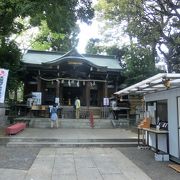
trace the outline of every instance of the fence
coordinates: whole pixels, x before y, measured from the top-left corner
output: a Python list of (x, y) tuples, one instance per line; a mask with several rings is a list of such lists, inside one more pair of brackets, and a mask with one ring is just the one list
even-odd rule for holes
[[(82, 106), (80, 110), (80, 118), (83, 119), (89, 119), (90, 113), (93, 113), (93, 117), (96, 119), (105, 119), (109, 118), (110, 114), (110, 108), (108, 107), (88, 107)], [(62, 112), (61, 115), (62, 113), (62, 118), (75, 118), (75, 109), (73, 107), (69, 106), (63, 106)]]

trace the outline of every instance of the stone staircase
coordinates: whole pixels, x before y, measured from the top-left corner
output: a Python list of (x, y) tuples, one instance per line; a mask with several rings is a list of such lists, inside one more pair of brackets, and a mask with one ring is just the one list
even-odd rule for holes
[(11, 138), (7, 139), (6, 147), (40, 147), (38, 148), (46, 147), (64, 147), (68, 148), (77, 147), (118, 147), (136, 147), (137, 145), (137, 139), (66, 139), (48, 138), (22, 138), (15, 137), (17, 138)]
[(24, 118), (20, 120), (29, 122), (29, 128), (27, 128), (22, 132), (14, 136), (10, 136), (0, 137), (0, 144), (4, 144), (8, 147), (36, 147), (40, 148), (45, 147), (71, 147), (69, 148), (76, 147), (137, 147), (137, 134), (133, 133), (127, 129), (121, 129), (115, 128), (114, 130), (112, 123), (110, 119), (94, 119), (94, 128), (91, 129), (89, 119), (78, 119), (80, 120), (72, 119), (59, 119), (59, 125), (60, 125), (58, 129), (50, 129), (50, 122), (49, 118), (36, 118), (26, 119)]
[[(59, 119), (59, 128), (81, 128), (85, 129), (87, 128), (91, 128), (90, 124), (90, 120), (88, 119)], [(48, 118), (32, 118), (29, 123), (29, 127), (34, 128), (46, 128), (50, 127), (50, 119)], [(94, 128), (101, 128), (105, 129), (113, 128), (111, 120), (107, 119), (94, 119)]]
[(117, 127), (122, 128), (128, 128), (130, 124), (129, 122), (131, 121), (128, 119), (121, 119), (123, 118), (117, 120), (113, 119), (111, 121), (114, 128), (119, 128)]

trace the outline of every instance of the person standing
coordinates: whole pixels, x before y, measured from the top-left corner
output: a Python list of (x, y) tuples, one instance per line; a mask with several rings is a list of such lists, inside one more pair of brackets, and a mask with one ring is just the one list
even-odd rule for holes
[(76, 115), (76, 119), (79, 119), (80, 115), (80, 108), (81, 104), (80, 103), (80, 99), (77, 98), (79, 97), (76, 97), (75, 104)]
[(118, 119), (118, 112), (117, 101), (115, 100), (114, 99), (111, 103), (112, 111), (113, 115), (113, 119), (119, 120)]
[(55, 127), (54, 126), (54, 124), (56, 124), (56, 128), (58, 128), (58, 117), (57, 113), (58, 107), (57, 109), (56, 104), (54, 104), (52, 108), (50, 110), (50, 114), (51, 124), (51, 128)]

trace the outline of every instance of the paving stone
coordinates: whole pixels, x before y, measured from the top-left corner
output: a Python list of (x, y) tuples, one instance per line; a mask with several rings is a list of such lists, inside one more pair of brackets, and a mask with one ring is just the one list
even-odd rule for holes
[(104, 161), (104, 163), (102, 158), (102, 161), (97, 164), (96, 162), (95, 162), (97, 166), (97, 167), (99, 170), (101, 174), (108, 174), (106, 173), (111, 174), (118, 173), (122, 173), (121, 169), (117, 166), (117, 164), (110, 161), (109, 162), (105, 161), (107, 162)]
[(26, 176), (27, 171), (21, 170), (9, 169), (5, 169), (1, 168), (0, 171), (0, 180), (24, 180)]
[(78, 180), (76, 175), (71, 175), (67, 174), (63, 175), (65, 174), (52, 174), (52, 180)]
[(76, 175), (76, 171), (75, 166), (70, 165), (68, 166), (61, 166), (63, 165), (60, 166), (56, 167), (58, 166), (54, 167), (54, 168), (52, 172), (54, 174), (56, 174), (59, 175), (57, 174), (62, 175)]
[(101, 174), (100, 173), (97, 168), (79, 168), (81, 169), (77, 169), (77, 174), (78, 180), (103, 180), (103, 178)]
[(56, 153), (57, 149), (55, 148), (45, 148), (41, 149), (41, 150), (38, 155), (37, 157), (42, 156), (46, 156), (46, 155), (50, 156), (51, 154), (53, 157)]
[(76, 168), (91, 168), (96, 167), (94, 162), (93, 161), (91, 157), (86, 157), (88, 156), (84, 157), (75, 157), (75, 159), (74, 157), (75, 163)]
[(47, 170), (49, 169), (44, 169), (38, 168), (40, 169), (32, 169), (28, 172), (26, 177), (25, 180), (51, 180), (52, 173), (52, 169)]
[(72, 154), (74, 150), (73, 149), (75, 148), (58, 148), (56, 152), (56, 155), (65, 154)]
[(53, 171), (53, 174), (71, 174), (75, 175), (76, 173), (75, 169), (74, 160), (72, 155), (68, 155), (68, 156), (66, 155), (65, 157), (61, 156), (56, 157), (55, 159)]
[(124, 174), (120, 173), (121, 174), (116, 173), (114, 174), (103, 174), (102, 176), (104, 180), (130, 180), (132, 179), (128, 179), (125, 175), (124, 177)]

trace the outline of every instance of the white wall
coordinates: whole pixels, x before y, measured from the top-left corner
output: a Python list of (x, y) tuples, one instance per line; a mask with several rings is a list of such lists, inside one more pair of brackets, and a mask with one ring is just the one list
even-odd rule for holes
[[(164, 152), (167, 152), (167, 147), (166, 134), (159, 134), (157, 135), (158, 137), (158, 149)], [(155, 134), (156, 133), (149, 132), (149, 145), (155, 148), (156, 147)]]
[(180, 88), (174, 88), (176, 89), (172, 89), (164, 91), (154, 93), (146, 95), (145, 96), (145, 100), (146, 102), (151, 101), (163, 100), (167, 99), (168, 105), (168, 121), (169, 139), (169, 145), (170, 155), (171, 155), (177, 158), (180, 158), (180, 154), (179, 143), (180, 142), (178, 128), (178, 119), (177, 102), (177, 97), (180, 96)]

